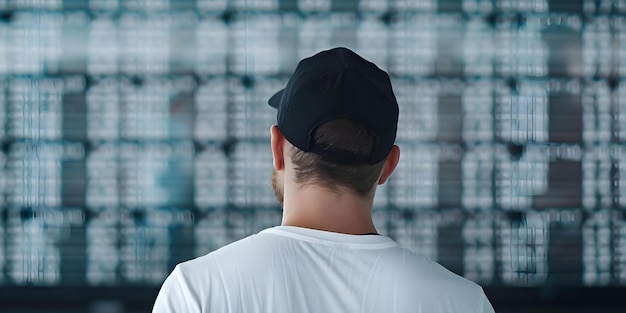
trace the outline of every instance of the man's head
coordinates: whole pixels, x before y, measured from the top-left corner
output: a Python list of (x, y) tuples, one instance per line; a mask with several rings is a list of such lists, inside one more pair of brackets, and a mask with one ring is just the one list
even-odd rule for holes
[[(272, 181), (277, 197), (282, 204), (284, 179), (276, 171), (287, 165), (293, 170), (293, 181), (301, 186), (310, 185), (322, 187), (334, 192), (349, 192), (361, 197), (373, 197), (376, 184), (384, 182), (394, 169), (399, 157), (398, 147), (394, 145), (398, 118), (398, 106), (388, 75), (374, 64), (345, 48), (337, 48), (321, 52), (300, 62), (286, 87), (270, 98), (269, 104), (277, 109), (277, 124), (272, 129), (272, 145), (275, 171)], [(276, 164), (279, 152), (284, 155), (286, 165)]]

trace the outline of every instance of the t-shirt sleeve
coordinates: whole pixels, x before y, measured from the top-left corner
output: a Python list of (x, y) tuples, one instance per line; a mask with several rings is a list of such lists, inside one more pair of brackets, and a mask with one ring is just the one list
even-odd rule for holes
[(484, 292), (481, 287), (481, 295), (482, 299), (481, 300), (482, 310), (479, 312), (484, 313), (495, 313), (495, 312), (490, 302), (486, 296)]
[(201, 313), (201, 308), (200, 304), (197, 300), (191, 287), (185, 278), (179, 265), (178, 265), (166, 279), (161, 288), (154, 304), (152, 313)]

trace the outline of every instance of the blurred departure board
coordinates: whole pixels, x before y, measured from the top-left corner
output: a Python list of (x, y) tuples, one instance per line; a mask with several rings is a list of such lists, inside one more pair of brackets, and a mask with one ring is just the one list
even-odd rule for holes
[(373, 216), (379, 231), (417, 253), (427, 255), (450, 269), (487, 287), (550, 286), (626, 286), (626, 151), (626, 0), (267, 0), (43, 1), (0, 0), (0, 286), (159, 286), (176, 263), (202, 255), (262, 229), (280, 224), (281, 213), (271, 189), (272, 159), (269, 146), (269, 128), (275, 121), (275, 111), (266, 105), (268, 98), (284, 86), (299, 60), (334, 46), (348, 46), (389, 72), (401, 110), (397, 141), (401, 149), (401, 162), (389, 182), (378, 189)]

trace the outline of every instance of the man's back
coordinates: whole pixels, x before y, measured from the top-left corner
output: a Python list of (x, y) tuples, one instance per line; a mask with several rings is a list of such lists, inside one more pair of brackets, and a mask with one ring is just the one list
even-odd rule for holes
[(164, 284), (155, 304), (154, 312), (354, 312), (494, 312), (480, 286), (450, 272), (438, 264), (400, 247), (388, 237), (373, 235), (350, 235), (289, 226), (279, 226), (268, 229), (222, 248), (202, 257), (178, 265)]

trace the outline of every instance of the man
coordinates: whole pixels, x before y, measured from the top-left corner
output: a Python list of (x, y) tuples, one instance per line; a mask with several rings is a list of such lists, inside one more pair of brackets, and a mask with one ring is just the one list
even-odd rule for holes
[(153, 312), (325, 312), (464, 312), (494, 312), (480, 286), (450, 272), (435, 262), (400, 247), (392, 239), (377, 234), (371, 213), (376, 186), (384, 183), (396, 168), (401, 153), (395, 143), (398, 115), (398, 105), (387, 73), (348, 49), (337, 48), (321, 52), (300, 62), (286, 87), (271, 98), (269, 104), (278, 109), (277, 124), (270, 128), (274, 171), (271, 184), (284, 211), (281, 226), (267, 229), (198, 258), (178, 265), (164, 283), (155, 304)]

